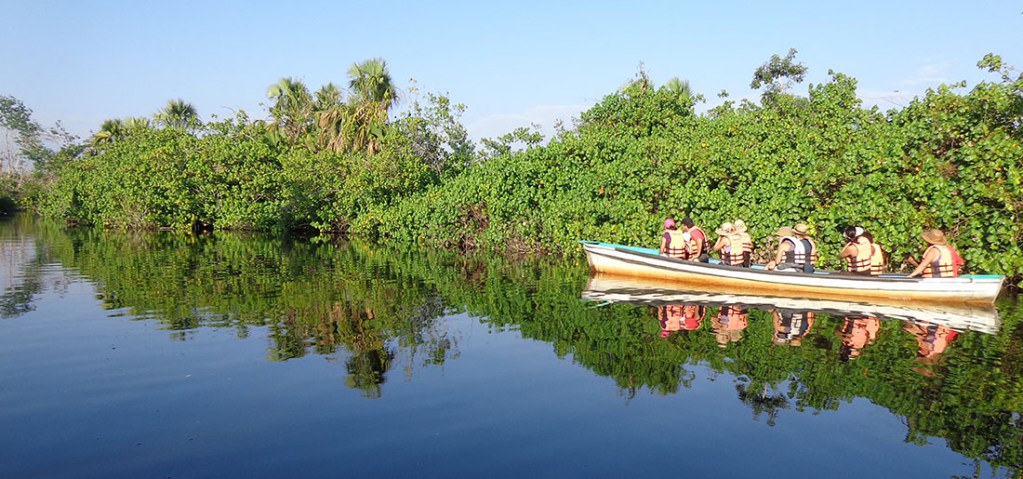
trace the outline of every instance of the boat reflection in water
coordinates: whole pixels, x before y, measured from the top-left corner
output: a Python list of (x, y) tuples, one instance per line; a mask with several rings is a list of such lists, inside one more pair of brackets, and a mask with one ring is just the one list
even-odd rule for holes
[(699, 329), (706, 315), (706, 307), (701, 305), (670, 304), (656, 305), (656, 312), (661, 328), (660, 336), (665, 338), (669, 337), (671, 333), (684, 330), (690, 331)]
[[(917, 336), (920, 346), (920, 362), (927, 364), (936, 360), (955, 336), (955, 331), (975, 331), (991, 334), (997, 333), (1000, 327), (1000, 320), (993, 306), (970, 304), (959, 305), (895, 302), (891, 304), (736, 294), (725, 294), (720, 292), (683, 290), (649, 279), (597, 274), (591, 277), (582, 295), (582, 299), (603, 303), (624, 303), (655, 306), (660, 311), (678, 311), (683, 319), (685, 308), (720, 307), (719, 315), (712, 321), (712, 329), (721, 346), (738, 341), (747, 325), (749, 308), (773, 312), (774, 322), (773, 343), (781, 345), (798, 346), (814, 325), (814, 315), (822, 313), (845, 319), (836, 332), (842, 344), (841, 354), (844, 360), (856, 358), (862, 349), (876, 338), (880, 320), (893, 319), (906, 321), (905, 330)], [(662, 324), (662, 335), (671, 334)], [(678, 330), (685, 328), (684, 318)]]
[(729, 305), (721, 305), (718, 315), (714, 319), (711, 324), (712, 329), (714, 333), (719, 347), (724, 348), (731, 343), (738, 342), (742, 337), (742, 333), (748, 326), (749, 307), (739, 304), (733, 304)]

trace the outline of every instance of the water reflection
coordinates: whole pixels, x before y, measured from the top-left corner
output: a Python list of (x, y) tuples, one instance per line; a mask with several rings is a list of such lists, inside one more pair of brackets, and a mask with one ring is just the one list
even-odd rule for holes
[(772, 336), (772, 342), (778, 345), (798, 347), (810, 331), (814, 324), (815, 312), (813, 311), (786, 309), (774, 309), (772, 312), (774, 333)]
[(805, 300), (667, 290), (654, 285), (590, 277), (584, 263), (511, 262), (495, 256), (458, 256), (432, 252), (387, 250), (359, 244), (217, 234), (197, 238), (173, 234), (128, 234), (98, 231), (68, 231), (45, 225), (33, 225), (31, 259), (18, 262), (17, 280), (3, 292), (17, 306), (8, 317), (22, 317), (33, 305), (35, 292), (14, 300), (11, 291), (37, 291), (52, 282), (40, 277), (38, 265), (56, 264), (94, 284), (101, 304), (110, 314), (159, 324), (172, 338), (186, 340), (206, 328), (224, 329), (250, 341), (266, 340), (266, 359), (281, 362), (316, 354), (337, 361), (345, 385), (372, 399), (387, 396), (389, 386), (420, 371), (459, 359), (462, 338), (449, 326), (453, 314), (472, 318), (495, 332), (507, 331), (550, 348), (552, 357), (592, 371), (629, 397), (645, 391), (660, 395), (687, 394), (705, 369), (736, 383), (732, 398), (772, 425), (786, 420), (787, 414), (833, 410), (861, 397), (890, 411), (906, 423), (906, 437), (925, 442), (939, 436), (964, 455), (1002, 465), (1023, 464), (1023, 407), (1023, 305), (1017, 302), (1000, 305), (1008, 330), (998, 335), (1002, 322), (994, 308), (954, 308)]
[(667, 305), (661, 305), (656, 307), (656, 315), (661, 327), (660, 337), (664, 338), (668, 338), (672, 333), (684, 330), (689, 331), (698, 330), (706, 316), (706, 308), (701, 305), (671, 304)]
[(852, 359), (859, 358), (864, 348), (875, 340), (880, 329), (880, 322), (876, 317), (851, 315), (843, 318), (842, 322), (836, 329), (836, 336), (841, 340), (841, 346), (839, 350), (839, 357), (842, 362), (847, 362)]

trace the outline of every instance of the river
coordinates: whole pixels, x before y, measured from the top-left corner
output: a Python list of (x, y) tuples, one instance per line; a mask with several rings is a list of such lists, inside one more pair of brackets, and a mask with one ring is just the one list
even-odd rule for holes
[(708, 477), (1018, 477), (1023, 461), (1023, 301), (1005, 292), (992, 310), (880, 314), (753, 303), (740, 304), (703, 297), (612, 296), (590, 277), (584, 261), (507, 260), (497, 256), (393, 249), (356, 242), (221, 233), (193, 236), (174, 232), (136, 233), (67, 229), (23, 216), (0, 222), (0, 477), (641, 477), (646, 475)]

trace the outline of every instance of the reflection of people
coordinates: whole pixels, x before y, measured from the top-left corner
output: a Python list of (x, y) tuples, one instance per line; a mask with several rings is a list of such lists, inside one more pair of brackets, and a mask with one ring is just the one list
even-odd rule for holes
[(782, 309), (777, 309), (773, 311), (773, 319), (774, 333), (771, 340), (776, 344), (783, 345), (800, 346), (803, 338), (808, 334), (813, 325), (815, 312), (809, 311), (801, 311)]
[(748, 323), (748, 309), (739, 305), (722, 305), (716, 318), (712, 320), (711, 325), (717, 340), (718, 346), (724, 348), (728, 343), (737, 342), (741, 339), (743, 330), (747, 329)]
[(877, 318), (871, 317), (846, 316), (842, 324), (836, 328), (836, 333), (842, 343), (839, 352), (840, 360), (844, 362), (859, 357), (863, 348), (875, 340), (880, 327), (880, 322)]
[(936, 364), (951, 342), (958, 336), (958, 332), (946, 326), (927, 322), (922, 321), (907, 323), (903, 329), (912, 334), (916, 337), (918, 345), (918, 356), (915, 360), (925, 365), (932, 365)]
[(661, 326), (661, 337), (668, 337), (671, 333), (682, 330), (694, 330), (699, 329), (706, 314), (705, 306), (676, 304), (678, 305), (662, 305), (657, 307), (657, 316)]
[(766, 265), (768, 270), (793, 268), (805, 272), (813, 272), (817, 256), (817, 248), (813, 240), (809, 238), (808, 227), (804, 224), (798, 224), (794, 227), (780, 227), (776, 234), (780, 239), (775, 259)]
[[(909, 274), (910, 278), (916, 276), (937, 278), (946, 277), (957, 277), (959, 269), (963, 262), (956, 250), (948, 244), (943, 232), (938, 229), (931, 229), (923, 232), (921, 236), (929, 245), (913, 272)], [(916, 262), (912, 258), (911, 262)]]
[(684, 314), (683, 309), (684, 305), (663, 305), (657, 307), (657, 317), (660, 323), (661, 329), (660, 336), (666, 338), (673, 332), (682, 330), (682, 321)]
[(664, 231), (661, 236), (659, 254), (677, 258), (688, 258), (690, 249), (689, 241), (686, 234), (677, 228), (675, 221), (671, 218), (664, 220)]

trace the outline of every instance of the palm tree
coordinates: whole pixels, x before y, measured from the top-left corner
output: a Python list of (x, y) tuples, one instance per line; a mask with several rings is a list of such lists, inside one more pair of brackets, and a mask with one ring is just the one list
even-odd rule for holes
[(314, 111), (318, 112), (322, 112), (342, 104), (342, 92), (337, 86), (332, 83), (328, 83), (320, 88), (316, 93), (313, 108)]
[(348, 71), (351, 94), (348, 104), (339, 104), (320, 112), (319, 123), (321, 130), (321, 144), (334, 151), (363, 150), (371, 154), (380, 150), (388, 117), (388, 111), (398, 102), (398, 95), (388, 71), (386, 61), (379, 59), (371, 59), (358, 63), (354, 63)]
[(676, 98), (681, 103), (689, 103), (693, 96), (688, 80), (682, 80), (677, 77), (672, 77), (666, 84), (661, 87), (661, 89), (667, 92)]
[(93, 135), (92, 142), (92, 146), (98, 149), (105, 144), (111, 144), (124, 138), (128, 134), (127, 129), (123, 121), (119, 119), (106, 119), (101, 125), (99, 130)]
[(309, 131), (311, 124), (312, 98), (304, 82), (290, 77), (285, 77), (269, 87), (267, 93), (268, 97), (276, 101), (269, 111), (274, 118), (275, 124), (293, 144), (301, 135)]
[(200, 123), (195, 107), (181, 99), (169, 100), (168, 104), (154, 115), (154, 119), (159, 123), (166, 127), (186, 129), (198, 126)]

